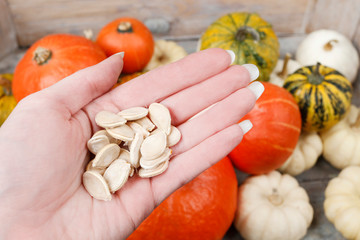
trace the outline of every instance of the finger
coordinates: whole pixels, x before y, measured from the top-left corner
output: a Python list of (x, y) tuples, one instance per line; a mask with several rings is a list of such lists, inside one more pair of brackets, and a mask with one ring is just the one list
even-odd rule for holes
[(123, 66), (122, 54), (116, 54), (95, 65), (81, 70), (67, 77), (53, 85), (43, 90), (42, 93), (48, 95), (48, 99), (50, 99), (57, 103), (61, 104), (73, 115), (94, 99), (110, 90), (111, 88), (116, 82), (119, 76)]
[(227, 69), (231, 63), (231, 55), (226, 51), (222, 49), (209, 49), (191, 54), (184, 58), (174, 63), (169, 64), (165, 66), (157, 68), (134, 79), (130, 82), (126, 83), (115, 89), (101, 99), (102, 102), (113, 102), (120, 109), (136, 106), (147, 106), (149, 103), (156, 102), (181, 90), (205, 80)]
[(156, 205), (160, 204), (161, 202), (175, 190), (190, 181), (202, 172), (230, 153), (230, 151), (238, 145), (242, 141), (243, 132), (239, 126), (236, 124), (225, 129), (206, 139), (198, 145), (191, 149), (171, 159), (168, 169), (163, 174), (151, 179), (154, 194), (153, 194)]
[[(248, 85), (250, 81), (250, 75), (246, 68), (238, 65), (233, 65), (223, 72), (207, 80), (188, 88), (169, 97), (164, 100), (161, 103), (168, 107), (172, 116), (172, 125), (178, 125), (210, 105), (219, 101), (239, 89)], [(194, 101), (194, 97), (196, 97), (196, 101)]]
[[(182, 135), (181, 141), (172, 148), (173, 154), (178, 155), (192, 148), (200, 143), (205, 139), (219, 131), (231, 125), (236, 123), (253, 108), (258, 97), (264, 89), (262, 84), (259, 82), (254, 82), (247, 87), (239, 90), (229, 96), (216, 104), (211, 108), (202, 114), (178, 126), (178, 128)], [(258, 85), (259, 89), (254, 91), (260, 91), (255, 95), (252, 89), (254, 85)]]

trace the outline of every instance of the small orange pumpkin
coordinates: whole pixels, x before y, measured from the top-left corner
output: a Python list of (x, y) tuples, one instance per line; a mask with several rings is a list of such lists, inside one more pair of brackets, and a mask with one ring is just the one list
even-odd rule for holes
[(154, 42), (153, 37), (150, 31), (143, 23), (136, 19), (128, 17), (122, 17), (124, 18), (119, 18), (109, 23), (100, 30), (96, 42), (105, 52), (109, 56), (119, 52), (125, 52), (124, 60), (123, 73), (133, 73), (143, 69), (151, 59), (154, 49)]
[(105, 59), (106, 55), (99, 46), (84, 37), (67, 34), (55, 34), (51, 35), (48, 35), (34, 43), (27, 51), (16, 67), (12, 87), (14, 97), (18, 101), (30, 94), (50, 86), (62, 79), (81, 69), (94, 65)]

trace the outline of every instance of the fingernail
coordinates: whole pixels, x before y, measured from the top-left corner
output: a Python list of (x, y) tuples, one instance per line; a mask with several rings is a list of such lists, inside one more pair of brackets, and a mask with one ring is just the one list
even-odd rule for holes
[(254, 81), (256, 82), (253, 82), (249, 85), (246, 87), (249, 89), (253, 92), (256, 97), (257, 100), (260, 96), (261, 96), (264, 91), (265, 88), (264, 87), (262, 83), (258, 81)]
[(250, 77), (251, 81), (252, 81), (256, 80), (259, 76), (259, 70), (257, 66), (253, 64), (245, 64), (241, 66), (245, 67), (247, 69), (250, 75)]
[(123, 58), (124, 58), (124, 54), (126, 53), (123, 52), (119, 52), (113, 55), (119, 55)]
[(244, 136), (253, 126), (253, 125), (250, 120), (245, 120), (243, 121), (238, 124), (241, 129), (242, 129), (243, 133)]
[(231, 64), (235, 61), (235, 57), (236, 57), (234, 52), (231, 50), (226, 50), (230, 56), (231, 58), (231, 63), (229, 64)]

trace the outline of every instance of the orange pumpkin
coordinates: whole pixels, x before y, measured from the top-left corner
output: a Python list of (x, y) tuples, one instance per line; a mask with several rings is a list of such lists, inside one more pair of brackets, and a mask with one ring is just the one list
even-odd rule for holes
[(14, 97), (18, 101), (30, 94), (50, 86), (62, 79), (81, 69), (94, 65), (105, 59), (106, 57), (105, 53), (94, 43), (84, 37), (66, 34), (54, 34), (52, 35), (48, 35), (34, 43), (27, 51), (16, 67), (12, 87)]
[(260, 174), (267, 173), (280, 167), (288, 158), (292, 153), (297, 143), (301, 130), (301, 116), (299, 108), (293, 96), (283, 88), (270, 83), (263, 82), (265, 90), (261, 97), (258, 99), (253, 109), (240, 120), (250, 120), (254, 127), (244, 136), (241, 142), (229, 155), (229, 157), (238, 169), (247, 173), (254, 174)]
[(155, 209), (151, 214), (133, 233), (127, 240), (151, 240), (155, 239), (160, 240), (189, 240), (204, 239), (209, 240), (222, 239), (231, 225), (233, 220), (236, 209), (237, 195), (237, 181), (234, 169), (229, 159), (226, 157), (172, 194)]
[(136, 19), (127, 17), (119, 18), (111, 22), (102, 28), (99, 33), (96, 42), (105, 52), (109, 56), (119, 52), (125, 52), (124, 60), (123, 73), (133, 73), (143, 69), (151, 59), (154, 49), (154, 42), (153, 37), (150, 31), (143, 23)]
[(133, 79), (143, 74), (145, 72), (134, 72), (136, 73), (128, 74), (121, 74), (119, 77), (117, 83), (111, 88), (113, 89)]

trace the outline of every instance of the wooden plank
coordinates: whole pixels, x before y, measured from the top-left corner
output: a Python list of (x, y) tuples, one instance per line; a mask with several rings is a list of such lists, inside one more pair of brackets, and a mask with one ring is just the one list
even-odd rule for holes
[(351, 39), (353, 39), (357, 28), (360, 21), (360, 0), (317, 0), (313, 11), (308, 21), (308, 24), (306, 28), (306, 32), (309, 32), (323, 28), (336, 30), (343, 34)]
[(6, 0), (0, 0), (0, 59), (12, 51), (17, 48), (16, 32), (15, 31), (14, 24), (13, 24), (11, 16)]
[(65, 0), (34, 0), (30, 1), (14, 0), (8, 0), (18, 34), (20, 46), (27, 46), (43, 36), (52, 33), (65, 32), (77, 34), (82, 34), (83, 29), (92, 28), (96, 35), (100, 28), (110, 21), (121, 16), (132, 16), (144, 21), (155, 18), (159, 18), (167, 21), (170, 25), (169, 31), (156, 36), (189, 36), (198, 35), (206, 29), (208, 25), (224, 14), (235, 11), (243, 11), (256, 12), (273, 25), (275, 30), (280, 33), (297, 33), (302, 31), (304, 15), (308, 10), (308, 5), (314, 0), (287, 0), (286, 2), (279, 0), (254, 0), (250, 1), (240, 0), (200, 0), (196, 1), (188, 0), (177, 0), (164, 2), (163, 0), (155, 0), (151, 1), (137, 0), (129, 1), (107, 0), (101, 1), (101, 5), (98, 1), (88, 0), (77, 1)]

